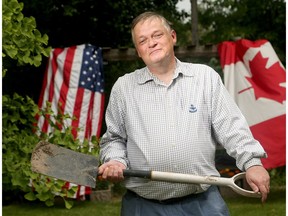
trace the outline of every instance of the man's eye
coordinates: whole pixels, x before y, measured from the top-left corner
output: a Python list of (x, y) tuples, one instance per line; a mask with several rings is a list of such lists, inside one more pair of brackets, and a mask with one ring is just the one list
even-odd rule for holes
[(142, 39), (144, 40), (140, 40), (139, 43), (140, 44), (145, 44), (147, 41), (147, 39)]
[(152, 37), (155, 39), (157, 39), (161, 38), (163, 34), (161, 33), (157, 34), (156, 34)]

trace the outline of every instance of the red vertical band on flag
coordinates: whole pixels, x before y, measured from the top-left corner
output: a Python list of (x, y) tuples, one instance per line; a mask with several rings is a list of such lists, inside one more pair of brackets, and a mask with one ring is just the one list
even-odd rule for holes
[[(50, 80), (50, 84), (47, 86), (48, 90), (48, 102), (52, 102), (54, 94), (54, 87), (55, 89), (54, 83), (56, 72), (57, 74), (58, 66), (57, 61), (58, 55), (62, 53), (63, 49), (59, 48), (58, 49), (54, 49), (51, 60), (51, 70), (47, 71), (47, 76), (51, 76)], [(48, 129), (49, 123), (47, 119), (49, 119), (49, 115), (46, 115), (46, 117), (44, 120), (44, 122), (42, 128), (42, 132), (48, 132)], [(44, 106), (46, 106), (45, 104)]]
[[(264, 143), (265, 145), (265, 149), (268, 153), (268, 158), (264, 159), (262, 159), (263, 166), (267, 168), (273, 168), (283, 166), (287, 163), (285, 163), (286, 159), (285, 148), (284, 142), (286, 142), (286, 139), (284, 139), (283, 134), (286, 134), (286, 128), (284, 127), (279, 127), (279, 125), (283, 125), (283, 122), (286, 122), (286, 115), (281, 115), (270, 120), (262, 122), (258, 124), (251, 127), (251, 131), (254, 135), (255, 139), (257, 139), (260, 143)], [(266, 132), (268, 131), (269, 133)]]
[[(240, 60), (236, 54), (235, 56), (236, 48), (236, 44), (232, 42), (226, 42), (225, 44), (223, 43), (219, 44), (218, 47), (218, 51), (220, 58), (220, 63), (222, 68), (224, 68), (225, 65), (230, 65), (232, 63), (238, 62)], [(226, 49), (227, 46), (229, 46), (229, 49)]]
[(73, 115), (74, 119), (72, 121), (72, 125), (71, 123), (72, 129), (72, 133), (75, 139), (76, 137), (77, 139), (77, 130), (79, 125), (81, 112), (82, 104), (83, 103), (84, 89), (80, 88), (78, 88), (76, 96), (76, 102), (75, 100)]
[(86, 126), (87, 126), (85, 130), (85, 138), (91, 137), (92, 135), (92, 130), (91, 132), (92, 124), (93, 106), (95, 93), (93, 93), (95, 92), (91, 93), (89, 101), (90, 101), (89, 106), (89, 110), (90, 110), (88, 114), (87, 115), (86, 122)]
[(74, 57), (76, 46), (74, 46), (69, 48), (68, 48), (64, 64), (63, 73), (63, 82), (60, 91), (60, 95), (58, 103), (58, 107), (59, 107), (62, 113), (64, 113), (64, 109), (66, 104), (67, 95), (69, 88), (70, 79), (71, 75), (72, 65)]

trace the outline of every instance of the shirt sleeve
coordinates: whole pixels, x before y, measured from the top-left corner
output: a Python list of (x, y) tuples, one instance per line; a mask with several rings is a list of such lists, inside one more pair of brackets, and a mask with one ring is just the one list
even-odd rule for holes
[(212, 100), (211, 104), (212, 110), (211, 114), (212, 116), (212, 129), (216, 139), (226, 150), (229, 155), (236, 159), (236, 164), (239, 169), (244, 171), (248, 169), (249, 167), (257, 165), (262, 165), (260, 158), (266, 158), (267, 155), (260, 143), (256, 140), (254, 138), (251, 132), (248, 124), (245, 118), (236, 104), (228, 92), (223, 84), (221, 79), (219, 75), (215, 73), (212, 75), (211, 88)]
[(124, 120), (125, 114), (125, 108), (121, 91), (121, 87), (119, 78), (112, 88), (110, 96), (108, 105), (106, 111), (105, 118), (107, 129), (105, 133), (102, 137), (100, 143), (100, 161), (103, 163), (113, 160), (119, 161), (128, 167), (128, 163), (126, 145), (126, 137), (127, 137), (126, 133)]

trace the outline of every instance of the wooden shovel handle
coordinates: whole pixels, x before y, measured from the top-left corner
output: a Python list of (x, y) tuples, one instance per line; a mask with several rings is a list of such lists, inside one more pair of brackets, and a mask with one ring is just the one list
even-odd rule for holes
[(157, 181), (162, 181), (179, 183), (198, 184), (205, 184), (223, 186), (230, 187), (232, 190), (241, 195), (248, 197), (260, 198), (261, 194), (260, 193), (256, 193), (250, 190), (247, 190), (240, 187), (235, 183), (237, 181), (245, 178), (245, 172), (240, 173), (236, 175), (231, 178), (218, 177), (210, 176), (199, 176), (188, 174), (175, 173), (167, 172), (152, 171), (134, 170), (124, 170), (123, 173), (124, 177), (137, 177), (154, 180)]

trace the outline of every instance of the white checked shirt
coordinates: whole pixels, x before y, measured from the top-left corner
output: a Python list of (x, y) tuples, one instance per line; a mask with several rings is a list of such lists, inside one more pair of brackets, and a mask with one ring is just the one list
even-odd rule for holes
[[(204, 176), (210, 175), (220, 176), (215, 167), (215, 157), (216, 143), (220, 144), (227, 150), (228, 154), (235, 158), (239, 169), (244, 170), (254, 165), (261, 165), (260, 158), (267, 156), (262, 147), (252, 136), (245, 119), (225, 88), (218, 74), (211, 68), (205, 65), (180, 62), (177, 58), (177, 65), (173, 81), (170, 85), (166, 85), (154, 76), (146, 67), (120, 77), (113, 87), (106, 113), (107, 130), (101, 140), (100, 158), (103, 163), (112, 160), (117, 160), (127, 165), (129, 169), (148, 170), (183, 173)], [(198, 193), (206, 190), (210, 185), (199, 185), (159, 182), (130, 177), (126, 182), (126, 187), (144, 197), (150, 199), (156, 199), (160, 200), (183, 196), (193, 193)]]

